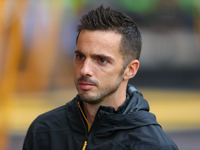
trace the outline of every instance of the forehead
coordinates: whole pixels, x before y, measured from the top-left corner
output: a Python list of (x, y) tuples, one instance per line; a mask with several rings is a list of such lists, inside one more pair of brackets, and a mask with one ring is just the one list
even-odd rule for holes
[(120, 54), (119, 52), (122, 35), (119, 33), (112, 31), (98, 31), (100, 30), (94, 31), (86, 30), (82, 30), (79, 35), (77, 43), (77, 50), (87, 52), (102, 52), (106, 54), (107, 53), (111, 53)]

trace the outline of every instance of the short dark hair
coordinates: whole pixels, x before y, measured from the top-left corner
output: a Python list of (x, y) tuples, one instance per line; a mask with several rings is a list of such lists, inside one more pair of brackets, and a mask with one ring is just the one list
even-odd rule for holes
[(76, 41), (77, 43), (79, 35), (82, 29), (83, 30), (89, 30), (93, 31), (97, 30), (106, 31), (114, 31), (119, 33), (122, 34), (122, 37), (120, 45), (120, 50), (119, 50), (123, 57), (124, 67), (125, 67), (134, 59), (135, 59), (139, 60), (141, 51), (142, 43), (142, 39), (139, 27), (137, 25), (133, 20), (133, 19), (128, 16), (109, 7), (105, 8), (101, 5), (97, 8), (92, 10), (86, 14), (82, 16), (81, 20), (80, 18), (80, 23), (77, 28), (78, 33)]

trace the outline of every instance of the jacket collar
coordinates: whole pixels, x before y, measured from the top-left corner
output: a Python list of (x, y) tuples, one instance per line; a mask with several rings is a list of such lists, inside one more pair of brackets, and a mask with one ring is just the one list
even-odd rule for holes
[[(100, 106), (100, 107), (96, 115), (96, 116), (99, 121), (98, 125), (98, 129), (102, 129), (100, 130), (96, 130), (95, 133), (96, 134), (104, 136), (116, 130), (129, 129), (136, 128), (142, 126), (153, 124), (155, 125), (159, 125), (156, 121), (155, 117), (153, 114), (149, 113), (149, 107), (148, 103), (143, 97), (141, 93), (131, 85), (128, 85), (127, 88), (126, 101), (119, 107), (117, 111), (112, 107), (110, 107)], [(78, 105), (78, 102), (82, 102), (78, 94), (72, 101), (67, 103), (66, 106), (66, 114), (72, 128), (73, 129), (82, 133), (88, 132), (87, 131), (86, 123), (83, 125), (84, 120)]]

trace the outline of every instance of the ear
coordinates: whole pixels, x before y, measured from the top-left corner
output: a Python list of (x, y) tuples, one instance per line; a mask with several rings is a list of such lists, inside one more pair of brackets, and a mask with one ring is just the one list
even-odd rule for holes
[(139, 61), (138, 60), (134, 60), (129, 63), (129, 64), (126, 68), (124, 74), (124, 80), (128, 80), (134, 77), (136, 74), (139, 68)]

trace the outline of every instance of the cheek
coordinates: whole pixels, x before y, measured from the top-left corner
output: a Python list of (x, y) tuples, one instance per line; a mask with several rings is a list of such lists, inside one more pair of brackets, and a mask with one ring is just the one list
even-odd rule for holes
[(116, 81), (119, 75), (119, 72), (116, 70), (104, 71), (106, 70), (101, 70), (100, 73), (97, 74), (97, 79), (98, 77), (101, 81), (100, 82), (107, 84), (108, 84), (108, 86)]
[(77, 66), (74, 66), (74, 75), (75, 77), (79, 76), (80, 73), (78, 72), (80, 72)]

